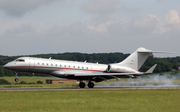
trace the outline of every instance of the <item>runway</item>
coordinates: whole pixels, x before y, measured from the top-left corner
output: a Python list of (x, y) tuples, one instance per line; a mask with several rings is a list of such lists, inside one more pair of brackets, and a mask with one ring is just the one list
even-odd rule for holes
[(114, 90), (129, 89), (180, 89), (180, 86), (179, 85), (175, 86), (177, 85), (173, 86), (120, 86), (116, 87), (118, 86), (112, 87), (99, 86), (92, 88), (87, 88), (89, 87), (84, 88), (74, 87), (21, 87), (15, 88), (17, 87), (13, 88), (0, 88), (0, 91), (31, 91), (36, 90), (34, 91), (41, 90)]

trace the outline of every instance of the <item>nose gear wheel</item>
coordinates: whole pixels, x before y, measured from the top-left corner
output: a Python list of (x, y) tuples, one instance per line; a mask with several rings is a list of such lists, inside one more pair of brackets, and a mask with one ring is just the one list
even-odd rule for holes
[(14, 71), (16, 74), (16, 76), (15, 81), (18, 82), (19, 81), (18, 77), (18, 73)]
[(17, 78), (15, 78), (15, 81), (18, 82), (20, 80)]

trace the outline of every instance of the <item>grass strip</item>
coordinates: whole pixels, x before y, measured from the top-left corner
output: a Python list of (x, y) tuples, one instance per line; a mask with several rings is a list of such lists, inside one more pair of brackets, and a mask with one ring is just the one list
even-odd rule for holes
[(107, 112), (111, 111), (112, 112), (123, 111), (144, 112), (144, 111), (149, 112), (155, 111), (162, 112), (168, 112), (166, 111), (178, 112), (180, 109), (179, 103), (180, 95), (180, 90), (178, 89), (171, 89), (149, 90), (143, 90), (139, 89), (135, 90), (85, 90), (81, 89), (83, 90), (74, 90), (52, 91), (0, 91), (0, 107), (1, 111), (11, 112), (22, 111), (30, 111), (47, 112), (52, 111), (75, 112), (91, 112), (89, 111), (98, 112)]

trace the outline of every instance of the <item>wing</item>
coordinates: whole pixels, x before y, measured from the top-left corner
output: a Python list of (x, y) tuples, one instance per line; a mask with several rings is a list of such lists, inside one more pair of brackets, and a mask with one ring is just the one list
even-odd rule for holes
[(134, 78), (134, 76), (137, 76), (145, 74), (140, 72), (138, 73), (100, 73), (94, 74), (88, 73), (90, 74), (86, 73), (72, 73), (68, 72), (70, 73), (58, 71), (55, 71), (50, 74), (51, 75), (55, 76), (57, 77), (69, 79), (84, 80), (89, 80), (97, 82), (100, 82), (105, 80), (108, 81), (108, 79), (112, 79), (114, 78), (118, 80), (120, 79), (118, 78), (127, 78), (131, 77)]
[(56, 76), (67, 75), (65, 76), (69, 75), (77, 77), (84, 76), (85, 77), (86, 76), (90, 77), (91, 76), (95, 77), (93, 76), (121, 76), (128, 75), (126, 76), (135, 75), (139, 75), (137, 76), (145, 74), (143, 72), (131, 73), (99, 73), (95, 74), (89, 73), (89, 74), (85, 72), (65, 72), (59, 71), (55, 71), (50, 74), (52, 75), (58, 75)]
[(84, 72), (83, 73), (79, 72), (69, 72), (55, 71), (50, 74), (51, 75), (58, 77), (70, 79), (85, 80), (89, 80), (93, 81), (98, 82), (105, 80), (116, 78), (118, 81), (120, 77), (121, 78), (126, 78), (138, 76), (146, 74), (151, 74), (157, 65), (156, 63), (155, 65), (151, 67), (148, 71), (144, 72), (128, 73), (99, 73), (95, 74)]

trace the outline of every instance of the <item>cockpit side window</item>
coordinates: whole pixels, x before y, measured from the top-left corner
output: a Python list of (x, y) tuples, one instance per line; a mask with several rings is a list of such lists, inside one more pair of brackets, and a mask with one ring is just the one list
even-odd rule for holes
[(19, 62), (25, 62), (25, 60), (23, 59), (19, 59)]
[(25, 60), (23, 59), (17, 59), (14, 61), (19, 62), (25, 62)]

